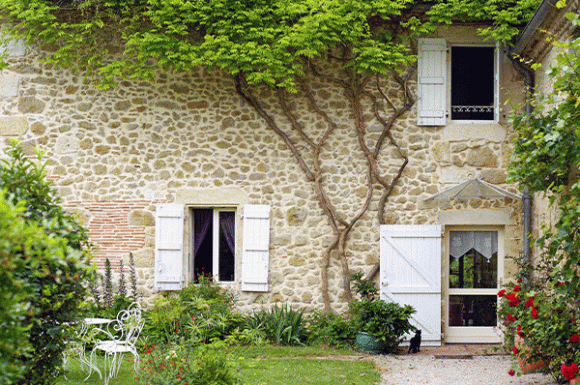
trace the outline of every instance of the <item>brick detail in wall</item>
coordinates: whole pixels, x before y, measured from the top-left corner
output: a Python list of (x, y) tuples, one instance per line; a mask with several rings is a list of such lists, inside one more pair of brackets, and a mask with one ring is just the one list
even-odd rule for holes
[[(129, 216), (131, 212), (148, 210), (151, 205), (164, 202), (160, 200), (113, 200), (111, 201), (72, 201), (62, 204), (64, 208), (73, 212), (84, 212), (85, 222), (83, 226), (88, 229), (90, 236), (90, 241), (95, 247), (93, 253), (93, 261), (99, 269), (104, 269), (106, 259), (108, 258), (114, 271), (118, 268), (121, 259), (129, 254), (143, 248), (145, 243), (145, 234), (147, 226), (129, 225)], [(150, 213), (154, 216), (154, 212)]]

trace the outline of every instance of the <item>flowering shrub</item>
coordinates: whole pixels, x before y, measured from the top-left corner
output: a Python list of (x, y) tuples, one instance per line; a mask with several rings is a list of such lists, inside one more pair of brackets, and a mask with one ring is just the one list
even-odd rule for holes
[[(552, 87), (549, 93), (537, 93), (533, 111), (513, 118), (514, 128), (517, 133), (512, 160), (509, 166), (511, 181), (527, 187), (533, 192), (543, 192), (549, 199), (551, 208), (558, 213), (558, 218), (551, 228), (546, 227), (534, 243), (543, 255), (543, 263), (531, 269), (533, 282), (524, 282), (526, 287), (525, 294), (519, 294), (525, 305), (517, 305), (510, 308), (509, 299), (502, 300), (502, 310), (510, 311), (515, 320), (504, 318), (509, 330), (522, 333), (526, 342), (522, 354), (530, 353), (537, 358), (543, 357), (548, 360), (548, 370), (554, 377), (567, 379), (577, 373), (577, 366), (580, 361), (578, 345), (578, 321), (580, 290), (580, 276), (578, 268), (580, 261), (580, 181), (577, 174), (580, 163), (580, 111), (578, 107), (580, 91), (580, 57), (577, 53), (580, 48), (580, 39), (576, 36), (566, 36), (564, 42), (548, 35), (556, 53), (552, 65), (547, 72)], [(580, 16), (576, 13), (569, 13), (565, 15), (576, 28), (580, 25)], [(522, 274), (521, 278), (529, 277)]]
[[(558, 381), (574, 378), (573, 373), (577, 373), (577, 367), (575, 363), (580, 355), (579, 330), (576, 314), (576, 300), (561, 294), (559, 290), (568, 283), (557, 283), (553, 285), (549, 283), (553, 272), (549, 265), (540, 263), (537, 267), (521, 266), (518, 275), (517, 284), (499, 291), (500, 305), (498, 313), (505, 327), (506, 339), (510, 345), (512, 354), (524, 362), (529, 363), (540, 361), (544, 362), (543, 371), (550, 374)], [(513, 345), (513, 338), (516, 334), (525, 341), (519, 348)], [(531, 280), (523, 278), (531, 274), (535, 278)], [(522, 374), (510, 371), (511, 375)]]
[(178, 292), (155, 298), (154, 306), (146, 315), (148, 319), (143, 334), (144, 338), (157, 343), (175, 342), (183, 339), (188, 340), (194, 339), (198, 341), (204, 340), (208, 342), (214, 339), (223, 339), (244, 324), (244, 320), (240, 313), (234, 311), (237, 296), (233, 290), (223, 288), (214, 284), (210, 276), (199, 276), (199, 280)]
[(179, 345), (168, 344), (164, 345), (149, 344), (145, 346), (145, 350), (140, 359), (140, 368), (137, 375), (138, 383), (148, 385), (231, 385), (242, 384), (241, 376), (238, 369), (237, 361), (228, 351), (227, 346), (222, 341), (210, 344), (193, 346), (189, 344)]

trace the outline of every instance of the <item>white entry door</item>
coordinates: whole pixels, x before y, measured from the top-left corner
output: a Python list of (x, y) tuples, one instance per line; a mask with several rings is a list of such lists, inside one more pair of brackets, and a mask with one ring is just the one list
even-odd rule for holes
[(422, 346), (441, 346), (441, 226), (435, 225), (380, 225), (380, 293), (381, 299), (402, 304), (409, 304), (417, 311), (412, 318), (411, 323), (422, 331)]
[(496, 311), (498, 298), (497, 292), (503, 280), (503, 248), (503, 228), (463, 227), (447, 228), (446, 237), (448, 239), (446, 264), (447, 273), (447, 299), (445, 341), (453, 343), (500, 343), (503, 339), (497, 328), (498, 323)]

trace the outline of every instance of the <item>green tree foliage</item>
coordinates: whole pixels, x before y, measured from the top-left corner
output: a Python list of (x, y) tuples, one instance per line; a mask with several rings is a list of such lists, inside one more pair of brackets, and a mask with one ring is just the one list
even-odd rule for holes
[[(169, 70), (188, 70), (200, 66), (224, 69), (232, 75), (243, 74), (249, 84), (262, 83), (295, 91), (297, 77), (304, 75), (307, 60), (324, 55), (328, 50), (341, 45), (351, 45), (354, 55), (342, 64), (347, 67), (354, 67), (357, 71), (383, 75), (415, 61), (407, 41), (421, 33), (427, 33), (440, 25), (449, 25), (458, 21), (486, 21), (489, 25), (481, 28), (481, 33), (488, 38), (506, 42), (517, 35), (521, 26), (530, 18), (538, 4), (539, 0), (436, 0), (424, 15), (422, 9), (415, 7), (423, 1), (405, 0), (373, 1), (345, 0), (318, 1), (258, 0), (233, 1), (223, 0), (183, 0), (178, 1), (156, 0), (141, 1), (129, 0), (86, 0), (81, 2), (62, 0), (0, 0), (0, 8), (6, 11), (14, 25), (6, 31), (31, 43), (38, 43), (54, 51), (48, 59), (66, 67), (82, 68), (88, 76), (99, 75), (101, 86), (108, 87), (118, 78), (150, 78), (159, 67)], [(113, 59), (109, 55), (118, 52), (117, 43), (124, 51)], [(113, 41), (110, 32), (116, 32), (121, 40)]]
[(1, 161), (0, 170), (0, 183), (5, 195), (0, 204), (0, 214), (2, 218), (0, 229), (0, 252), (2, 295), (2, 329), (1, 333), (10, 332), (10, 336), (0, 341), (1, 364), (8, 370), (0, 375), (0, 383), (35, 384), (53, 384), (58, 375), (67, 341), (70, 337), (68, 323), (77, 319), (86, 293), (84, 285), (92, 276), (87, 246), (88, 234), (59, 204), (59, 199), (44, 178), (44, 164), (39, 165), (25, 156), (20, 147), (14, 145), (5, 151), (9, 158)]
[[(330, 310), (329, 269), (331, 258), (337, 258), (342, 268), (342, 283), (347, 301), (351, 299), (348, 243), (350, 232), (375, 201), (379, 224), (387, 223), (387, 202), (409, 161), (407, 155), (390, 131), (416, 103), (410, 86), (415, 75), (416, 37), (427, 35), (440, 25), (449, 25), (456, 21), (481, 21), (480, 32), (488, 38), (508, 42), (531, 16), (540, 0), (436, 0), (431, 2), (408, 0), (147, 0), (0, 0), (0, 6), (13, 24), (5, 30), (13, 38), (22, 38), (45, 49), (45, 60), (80, 71), (103, 90), (116, 85), (121, 78), (152, 80), (158, 71), (191, 71), (200, 67), (230, 75), (236, 91), (286, 146), (313, 187), (313, 191), (327, 220), (333, 239), (321, 252), (322, 295), (326, 310)], [(358, 151), (366, 169), (359, 178), (363, 195), (357, 202), (348, 203), (324, 182), (330, 178), (323, 159), (336, 153), (327, 143), (345, 125), (313, 90), (314, 83), (332, 89), (333, 95), (342, 95), (352, 117), (349, 128), (357, 139)], [(269, 88), (277, 99), (277, 106), (261, 100), (263, 88)], [(322, 124), (309, 128), (303, 114), (314, 114)], [(370, 135), (367, 127), (371, 125), (381, 127), (381, 133)], [(355, 213), (341, 207), (355, 207)], [(291, 103), (298, 97), (302, 98), (301, 103)]]
[[(525, 311), (525, 317), (519, 317), (513, 325), (522, 327), (521, 332), (529, 342), (523, 354), (531, 354), (535, 357), (549, 360), (549, 370), (556, 377), (561, 377), (561, 365), (580, 364), (580, 349), (577, 343), (577, 334), (580, 329), (579, 317), (580, 313), (580, 274), (578, 268), (580, 261), (580, 182), (578, 171), (580, 164), (580, 61), (577, 53), (580, 48), (580, 38), (568, 37), (567, 41), (553, 41), (556, 52), (555, 62), (548, 70), (548, 76), (553, 87), (549, 93), (537, 93), (533, 112), (512, 118), (517, 135), (513, 157), (509, 167), (511, 180), (516, 181), (536, 192), (544, 192), (549, 199), (552, 209), (560, 214), (557, 221), (551, 228), (546, 227), (535, 241), (541, 254), (541, 262), (533, 266), (522, 266), (521, 271), (523, 280), (522, 289), (532, 301)], [(576, 27), (580, 22), (577, 14), (566, 15)], [(534, 272), (531, 283), (527, 282), (530, 270)], [(530, 314), (535, 308), (536, 314)], [(569, 344), (574, 346), (564, 349)]]

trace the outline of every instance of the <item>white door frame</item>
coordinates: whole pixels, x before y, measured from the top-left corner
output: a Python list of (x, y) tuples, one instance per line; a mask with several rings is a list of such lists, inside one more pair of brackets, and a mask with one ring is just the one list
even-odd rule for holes
[[(444, 338), (446, 343), (500, 343), (504, 340), (499, 327), (476, 327), (472, 326), (460, 327), (455, 327), (449, 326), (449, 296), (455, 294), (475, 294), (492, 295), (496, 296), (499, 289), (503, 284), (504, 279), (505, 239), (505, 226), (475, 226), (471, 225), (465, 226), (456, 225), (454, 226), (445, 226), (445, 234), (444, 238), (442, 259), (443, 271), (442, 284), (444, 292), (444, 301), (445, 305), (443, 311), (445, 323)], [(497, 287), (486, 289), (453, 289), (449, 288), (449, 251), (450, 231), (497, 231), (498, 237)]]

